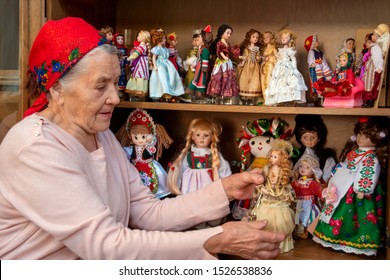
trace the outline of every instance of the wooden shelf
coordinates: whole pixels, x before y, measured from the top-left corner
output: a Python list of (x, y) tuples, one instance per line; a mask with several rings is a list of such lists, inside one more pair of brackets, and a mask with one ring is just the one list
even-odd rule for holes
[(261, 106), (226, 105), (199, 104), (183, 103), (176, 103), (150, 102), (138, 102), (122, 101), (115, 107), (122, 108), (133, 108), (152, 109), (163, 110), (186, 111), (218, 112), (244, 113), (265, 114), (308, 114), (331, 115), (360, 116), (390, 116), (390, 108), (333, 108), (311, 107), (283, 107)]

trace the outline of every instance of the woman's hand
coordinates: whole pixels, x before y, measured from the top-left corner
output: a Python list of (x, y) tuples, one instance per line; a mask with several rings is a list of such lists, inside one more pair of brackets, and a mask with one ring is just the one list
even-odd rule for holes
[(280, 252), (279, 245), (285, 238), (285, 234), (270, 232), (263, 230), (267, 224), (267, 220), (258, 220), (260, 221), (246, 222), (241, 221), (237, 222), (229, 222), (222, 225), (224, 231), (210, 238), (205, 242), (204, 247), (209, 253), (214, 255), (220, 253), (238, 256), (244, 259), (271, 259), (277, 256)]
[(253, 190), (254, 190), (256, 186), (261, 184), (264, 182), (264, 178), (260, 169), (254, 169), (249, 172), (237, 173), (225, 178), (221, 179), (226, 194), (230, 200), (236, 199), (240, 200), (245, 199), (252, 198), (253, 194)]

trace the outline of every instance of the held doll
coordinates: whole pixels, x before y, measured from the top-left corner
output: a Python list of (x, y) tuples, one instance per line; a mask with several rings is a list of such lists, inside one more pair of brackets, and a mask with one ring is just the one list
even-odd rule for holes
[(229, 104), (237, 104), (238, 88), (236, 78), (236, 74), (231, 59), (228, 57), (231, 55), (232, 49), (228, 41), (230, 38), (233, 31), (232, 27), (226, 24), (223, 24), (218, 28), (217, 37), (210, 46), (211, 55), (216, 55), (216, 60), (211, 75), (206, 94), (212, 101), (212, 103)]
[(315, 100), (319, 97), (317, 94), (316, 90), (313, 85), (313, 83), (319, 80), (329, 80), (333, 77), (332, 71), (329, 66), (322, 51), (317, 48), (320, 46), (317, 35), (307, 37), (305, 41), (304, 46), (308, 53), (307, 62), (308, 62), (310, 79), (310, 91), (311, 95)]
[(151, 51), (153, 55), (152, 59), (153, 65), (153, 69), (150, 78), (149, 84), (150, 96), (154, 101), (177, 102), (179, 96), (184, 94), (184, 90), (182, 82), (180, 77), (175, 67), (168, 58), (169, 58), (169, 52), (165, 45), (166, 41), (165, 32), (161, 29), (156, 30), (152, 30), (151, 35), (152, 41), (155, 45)]
[(296, 61), (295, 36), (292, 31), (286, 30), (282, 30), (280, 33), (280, 39), (282, 46), (278, 49), (277, 60), (271, 76), (271, 80), (265, 92), (265, 105), (276, 105), (282, 103), (291, 102), (306, 103), (306, 92), (307, 88), (304, 82), (304, 80), (301, 74), (298, 70)]
[(127, 82), (128, 81), (127, 74), (127, 68), (128, 64), (129, 64), (127, 60), (128, 54), (128, 49), (124, 44), (124, 36), (122, 33), (118, 33), (113, 36), (113, 40), (114, 44), (118, 50), (120, 62), (120, 68), (121, 72), (119, 78), (118, 84), (119, 92), (121, 96), (119, 97), (123, 97), (123, 92), (125, 91)]
[(318, 157), (314, 154), (307, 154), (303, 155), (294, 167), (293, 171), (294, 181), (292, 182), (292, 186), (295, 192), (297, 201), (295, 219), (296, 226), (294, 232), (294, 237), (304, 239), (308, 238), (308, 233), (307, 228), (318, 215), (320, 211), (317, 199), (322, 199), (322, 191), (323, 189), (318, 179), (321, 178), (322, 172), (319, 167)]
[(319, 217), (318, 222), (313, 233), (313, 240), (323, 246), (349, 253), (375, 255), (382, 244), (384, 219), (383, 214), (383, 192), (379, 179), (381, 171), (381, 164), (385, 164), (387, 143), (390, 125), (387, 118), (372, 117), (370, 118), (360, 118), (354, 129), (355, 137), (348, 141), (341, 155), (341, 161), (337, 166), (328, 186), (324, 191), (325, 204)]
[(263, 98), (265, 101), (265, 94), (264, 96), (265, 91), (269, 84), (271, 79), (271, 75), (277, 59), (276, 60), (277, 51), (275, 39), (275, 35), (273, 32), (267, 31), (262, 34), (262, 40), (265, 47), (262, 54), (262, 59), (260, 71), (261, 79), (260, 77), (261, 83), (261, 89), (263, 94)]
[(300, 157), (306, 154), (312, 154), (312, 151), (318, 157), (319, 161), (319, 167), (322, 172), (322, 176), (317, 179), (324, 183), (328, 181), (331, 175), (332, 170), (336, 163), (335, 158), (334, 152), (332, 149), (324, 147), (326, 142), (327, 133), (327, 129), (320, 115), (310, 115), (300, 114), (295, 117), (295, 127), (293, 132), (295, 136), (296, 142), (300, 145), (299, 152), (300, 156), (294, 160), (295, 166)]
[(179, 74), (183, 73), (184, 71), (183, 65), (183, 61), (178, 52), (177, 47), (178, 40), (177, 39), (177, 34), (174, 32), (168, 34), (167, 37), (166, 45), (169, 52), (169, 59), (175, 67)]
[(292, 234), (295, 228), (294, 213), (292, 205), (295, 201), (295, 195), (290, 183), (292, 174), (292, 164), (290, 159), (293, 149), (292, 144), (286, 141), (278, 139), (272, 143), (272, 147), (269, 153), (269, 164), (264, 169), (265, 183), (257, 187), (258, 197), (256, 205), (251, 211), (252, 217), (258, 220), (268, 219), (268, 223), (265, 230), (273, 232), (280, 232), (286, 234), (286, 239), (280, 245), (281, 252), (288, 252), (294, 248)]
[(126, 123), (116, 135), (124, 149), (128, 159), (135, 167), (139, 172), (142, 183), (151, 190), (152, 193), (158, 198), (162, 198), (170, 194), (167, 187), (167, 174), (162, 166), (158, 162), (162, 152), (162, 147), (168, 148), (172, 142), (164, 127), (158, 124), (155, 124), (151, 116), (144, 110), (137, 109), (130, 113)]
[(240, 45), (241, 54), (238, 58), (242, 61), (238, 66), (237, 70), (237, 74), (239, 89), (239, 93), (241, 101), (245, 105), (256, 105), (259, 103), (263, 103), (261, 91), (260, 74), (260, 67), (261, 53), (260, 47), (261, 45), (259, 40), (261, 33), (254, 29), (250, 29), (246, 34), (244, 41)]
[(130, 71), (131, 73), (126, 87), (126, 91), (129, 95), (129, 101), (146, 101), (148, 93), (149, 75), (150, 49), (150, 33), (145, 30), (140, 30), (137, 35), (137, 40), (134, 44), (134, 47), (131, 51), (131, 53), (127, 60), (132, 62), (131, 63)]
[(206, 103), (205, 96), (208, 82), (210, 65), (210, 53), (209, 49), (213, 39), (213, 36), (211, 32), (211, 26), (209, 25), (204, 28), (201, 32), (201, 38), (197, 42), (198, 47), (199, 47), (197, 63), (196, 64), (194, 78), (190, 83), (188, 87), (188, 92), (191, 96), (192, 102), (195, 103)]
[(199, 41), (202, 40), (201, 37), (201, 31), (202, 30), (198, 29), (193, 32), (192, 47), (188, 52), (185, 60), (183, 63), (184, 70), (186, 71), (184, 82), (185, 87), (188, 88), (189, 85), (193, 79), (194, 78), (195, 70), (198, 58), (199, 46)]

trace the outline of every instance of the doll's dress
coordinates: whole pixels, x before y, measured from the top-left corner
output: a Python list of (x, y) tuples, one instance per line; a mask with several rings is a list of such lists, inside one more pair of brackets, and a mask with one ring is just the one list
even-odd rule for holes
[(160, 163), (153, 159), (153, 156), (156, 151), (154, 146), (147, 147), (137, 146), (129, 146), (124, 148), (127, 157), (139, 172), (140, 178), (143, 184), (150, 189), (153, 194), (158, 198), (162, 198), (170, 194), (168, 190), (167, 181), (167, 173), (163, 168)]
[(189, 89), (192, 90), (202, 92), (206, 92), (207, 87), (208, 71), (209, 65), (210, 53), (209, 49), (203, 47), (198, 51), (199, 58), (196, 65), (195, 70), (194, 77), (192, 81), (191, 81), (189, 85)]
[(188, 88), (189, 85), (194, 78), (195, 74), (195, 67), (193, 70), (191, 66), (194, 65), (195, 65), (196, 68), (196, 64), (198, 59), (198, 55), (199, 47), (195, 46), (188, 52), (186, 59), (183, 63), (184, 70), (187, 71), (184, 81), (184, 85)]
[(247, 97), (261, 97), (260, 68), (260, 64), (257, 58), (260, 54), (258, 46), (250, 47), (250, 46), (244, 49), (243, 56), (246, 57), (245, 64), (237, 68), (237, 76), (239, 87), (239, 95)]
[(179, 96), (184, 94), (184, 88), (180, 77), (175, 67), (168, 58), (169, 58), (169, 53), (167, 48), (159, 46), (156, 46), (150, 51), (157, 56), (156, 61), (157, 71), (153, 69), (150, 77), (149, 86), (150, 98), (155, 99), (161, 98), (163, 94), (168, 94), (172, 96)]
[(315, 92), (316, 94), (316, 89), (315, 89), (313, 84), (317, 81), (322, 79), (327, 80), (331, 79), (333, 75), (332, 71), (329, 66), (324, 56), (323, 52), (316, 49), (310, 49), (308, 53), (308, 59), (307, 59), (309, 67), (310, 82), (311, 90), (314, 96)]
[(265, 105), (274, 105), (285, 102), (296, 101), (299, 103), (305, 103), (306, 101), (305, 91), (307, 90), (302, 74), (298, 70), (296, 64), (296, 57), (295, 59), (296, 50), (293, 48), (279, 48), (277, 57), (277, 61), (271, 75), (271, 80), (268, 87), (265, 91)]
[(219, 41), (216, 47), (216, 51), (217, 57), (215, 62), (214, 67), (211, 73), (210, 81), (208, 85), (206, 94), (211, 97), (213, 96), (220, 97), (234, 97), (238, 96), (238, 87), (237, 83), (235, 70), (232, 62), (230, 59), (226, 60), (219, 54), (224, 52), (224, 55), (228, 57), (231, 52), (231, 48), (228, 42), (226, 46), (223, 42)]
[[(251, 211), (252, 215), (255, 215), (257, 220), (267, 219), (268, 223), (265, 230), (272, 232), (278, 232), (286, 234), (286, 238), (280, 245), (281, 253), (291, 251), (294, 247), (294, 241), (292, 236), (295, 226), (295, 213), (291, 208), (291, 204), (294, 200), (294, 191), (289, 183), (283, 186), (280, 184), (280, 171), (278, 175), (279, 179), (275, 185), (275, 191), (268, 175), (268, 166), (264, 170), (267, 176), (266, 183), (257, 187), (260, 195), (255, 206)], [(267, 194), (262, 191), (266, 190)]]
[[(335, 186), (337, 193), (337, 199), (334, 201), (326, 202), (320, 214), (318, 223), (313, 233), (313, 240), (318, 243), (324, 246), (350, 253), (370, 255), (376, 255), (377, 249), (381, 247), (384, 223), (383, 210), (383, 194), (382, 187), (379, 181), (380, 167), (374, 148), (359, 148), (350, 152), (344, 162), (338, 164), (332, 178), (330, 180), (328, 186)], [(363, 192), (365, 195), (363, 199), (357, 199), (357, 192)]]
[(117, 45), (118, 52), (122, 53), (119, 61), (120, 63), (120, 74), (118, 82), (118, 86), (119, 90), (124, 90), (126, 89), (127, 81), (128, 83), (126, 68), (129, 63), (127, 60), (127, 55), (128, 49), (124, 47), (118, 47)]
[(148, 48), (145, 43), (140, 43), (131, 50), (130, 57), (134, 52), (138, 52), (138, 57), (131, 61), (130, 70), (130, 77), (127, 83), (126, 88), (126, 92), (131, 93), (138, 91), (146, 94), (148, 93), (149, 73), (149, 67)]
[(183, 63), (182, 59), (179, 54), (176, 48), (174, 47), (168, 47), (169, 56), (168, 58), (174, 66), (176, 70), (180, 73), (180, 67), (183, 68)]
[(267, 45), (267, 46), (263, 53), (263, 60), (261, 64), (260, 70), (261, 78), (260, 77), (261, 83), (261, 87), (263, 95), (270, 82), (271, 78), (272, 71), (276, 63), (276, 59), (277, 51), (275, 45), (271, 44), (269, 45)]

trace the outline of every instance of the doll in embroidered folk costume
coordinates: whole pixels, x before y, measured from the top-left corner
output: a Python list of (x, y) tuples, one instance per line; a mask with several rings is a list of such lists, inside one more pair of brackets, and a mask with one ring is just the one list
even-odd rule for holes
[[(232, 173), (229, 163), (224, 159), (222, 155), (218, 150), (219, 137), (223, 129), (219, 124), (207, 119), (193, 119), (189, 125), (187, 133), (185, 146), (179, 155), (170, 167), (168, 174), (168, 186), (171, 193), (178, 195), (193, 192), (220, 178), (224, 178), (231, 175)], [(221, 224), (222, 220), (219, 219), (214, 221), (210, 221), (197, 226), (197, 228), (203, 228), (209, 226), (215, 226)]]
[(319, 166), (319, 162), (318, 158), (314, 153), (312, 149), (311, 152), (302, 156), (294, 167), (293, 172), (293, 179), (292, 186), (295, 192), (297, 201), (295, 219), (296, 226), (294, 232), (294, 237), (304, 239), (308, 238), (308, 233), (307, 228), (319, 214), (320, 210), (320, 204), (316, 201), (322, 198), (322, 186), (318, 179), (321, 178), (322, 172)]
[(292, 163), (290, 159), (293, 151), (293, 147), (289, 141), (278, 139), (272, 143), (272, 147), (268, 154), (269, 162), (263, 169), (265, 180), (264, 184), (257, 186), (255, 197), (258, 197), (255, 207), (251, 211), (251, 218), (259, 220), (267, 219), (268, 223), (265, 230), (280, 232), (286, 234), (286, 239), (281, 243), (280, 247), (281, 253), (291, 251), (294, 247), (294, 241), (292, 236), (295, 226), (294, 218), (295, 214), (292, 208), (295, 201), (295, 194), (291, 185), (292, 169)]
[(365, 70), (365, 65), (368, 60), (370, 56), (370, 46), (374, 43), (371, 41), (371, 37), (373, 33), (367, 33), (365, 37), (365, 41), (363, 45), (363, 47), (361, 51), (357, 57), (355, 63), (355, 69), (354, 74), (360, 78), (361, 79), (363, 79), (364, 74)]
[(260, 77), (261, 85), (261, 90), (263, 95), (263, 99), (265, 99), (264, 93), (269, 84), (271, 77), (272, 71), (275, 65), (277, 58), (276, 60), (277, 51), (274, 32), (267, 31), (262, 34), (262, 43), (264, 47), (262, 51), (262, 58), (260, 70), (261, 79)]
[(263, 102), (261, 91), (260, 74), (261, 46), (260, 39), (261, 33), (255, 29), (251, 29), (246, 33), (244, 41), (240, 45), (240, 51), (241, 55), (238, 57), (241, 61), (237, 69), (237, 76), (239, 88), (239, 94), (241, 100), (244, 105), (255, 105), (262, 104)]
[(150, 33), (145, 30), (140, 30), (137, 35), (137, 39), (134, 43), (134, 47), (131, 51), (130, 56), (126, 59), (131, 62), (130, 71), (130, 77), (126, 87), (126, 91), (129, 95), (129, 101), (146, 101), (148, 93), (149, 79), (149, 73), (150, 55), (151, 57), (150, 48)]
[(313, 35), (306, 38), (304, 46), (308, 53), (307, 61), (308, 63), (310, 79), (310, 93), (314, 100), (317, 100), (318, 96), (316, 90), (313, 86), (313, 83), (317, 81), (322, 79), (326, 80), (330, 80), (333, 75), (332, 71), (329, 66), (322, 51), (317, 48), (320, 46), (317, 35)]
[(118, 83), (119, 93), (119, 97), (122, 98), (123, 96), (123, 92), (125, 91), (127, 82), (128, 80), (127, 70), (129, 62), (128, 64), (127, 58), (129, 54), (128, 53), (128, 49), (124, 44), (124, 36), (122, 33), (118, 33), (113, 36), (113, 41), (115, 46), (118, 50), (118, 54), (120, 61), (120, 65), (121, 73), (119, 77)]
[(172, 62), (179, 74), (180, 76), (183, 72), (184, 73), (183, 61), (178, 52), (177, 47), (178, 40), (177, 39), (177, 34), (174, 32), (171, 33), (167, 35), (166, 45), (169, 52), (169, 60)]
[(158, 161), (161, 156), (163, 147), (168, 148), (172, 142), (164, 127), (158, 124), (155, 124), (151, 116), (144, 110), (137, 109), (129, 114), (126, 124), (120, 129), (116, 135), (124, 149), (129, 160), (138, 169), (143, 184), (151, 190), (157, 198), (162, 198), (170, 194), (167, 187), (166, 180), (167, 175), (164, 169)]
[(340, 55), (344, 53), (347, 53), (348, 57), (348, 66), (354, 70), (354, 66), (356, 58), (355, 49), (355, 39), (351, 38), (346, 38), (342, 43), (342, 44), (341, 48), (339, 52), (336, 56), (335, 59), (336, 59), (336, 63), (335, 72), (338, 72), (340, 67), (341, 67), (340, 62)]
[(202, 40), (201, 35), (201, 29), (196, 29), (198, 30), (194, 30), (192, 40), (192, 47), (188, 52), (186, 58), (183, 63), (184, 70), (186, 71), (184, 82), (185, 87), (188, 88), (189, 85), (194, 77), (195, 71), (196, 66), (198, 58), (198, 52), (200, 48), (200, 44), (199, 41)]
[(347, 142), (340, 158), (341, 162), (337, 165), (333, 175), (329, 182), (328, 187), (323, 193), (326, 200), (313, 234), (313, 240), (323, 246), (349, 253), (375, 255), (382, 244), (384, 219), (383, 214), (384, 193), (380, 184), (381, 166), (386, 167), (387, 149), (390, 125), (388, 118), (372, 117), (368, 118), (360, 118), (354, 129), (355, 136)]

